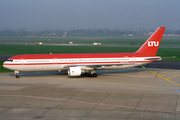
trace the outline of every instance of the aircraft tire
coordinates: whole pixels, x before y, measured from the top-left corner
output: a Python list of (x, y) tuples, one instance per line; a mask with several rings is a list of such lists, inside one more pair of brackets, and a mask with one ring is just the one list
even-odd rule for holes
[(92, 74), (88, 74), (88, 77), (93, 77), (93, 75)]
[(97, 77), (97, 74), (95, 73), (93, 73), (93, 77)]
[(19, 78), (19, 75), (15, 75), (16, 78)]

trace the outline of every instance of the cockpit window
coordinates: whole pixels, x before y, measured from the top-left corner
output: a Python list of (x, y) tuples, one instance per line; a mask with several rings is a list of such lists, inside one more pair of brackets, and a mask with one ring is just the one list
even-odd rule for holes
[(13, 62), (13, 60), (11, 59), (9, 59), (5, 61), (9, 62)]

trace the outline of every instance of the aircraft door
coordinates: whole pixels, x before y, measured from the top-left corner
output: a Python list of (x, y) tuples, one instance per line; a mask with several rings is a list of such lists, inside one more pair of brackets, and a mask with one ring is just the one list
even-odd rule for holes
[(58, 62), (57, 58), (53, 58), (53, 63), (55, 64), (59, 63)]
[(20, 59), (20, 65), (24, 65), (25, 60), (24, 59)]
[(135, 63), (136, 65), (136, 57), (132, 57), (132, 63)]

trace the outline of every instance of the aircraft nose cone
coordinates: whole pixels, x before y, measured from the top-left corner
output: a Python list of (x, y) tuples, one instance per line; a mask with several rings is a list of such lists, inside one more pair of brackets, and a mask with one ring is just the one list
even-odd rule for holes
[(3, 62), (3, 67), (6, 68), (7, 68), (7, 66), (5, 62)]
[(5, 67), (5, 62), (3, 62), (3, 67)]

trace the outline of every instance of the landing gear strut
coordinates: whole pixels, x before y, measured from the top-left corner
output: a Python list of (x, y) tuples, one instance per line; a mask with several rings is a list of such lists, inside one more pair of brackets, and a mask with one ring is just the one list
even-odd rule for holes
[(17, 78), (19, 78), (19, 71), (14, 71), (16, 79)]
[(89, 76), (87, 77), (97, 77), (97, 75), (94, 70), (89, 72), (91, 73), (87, 75)]

